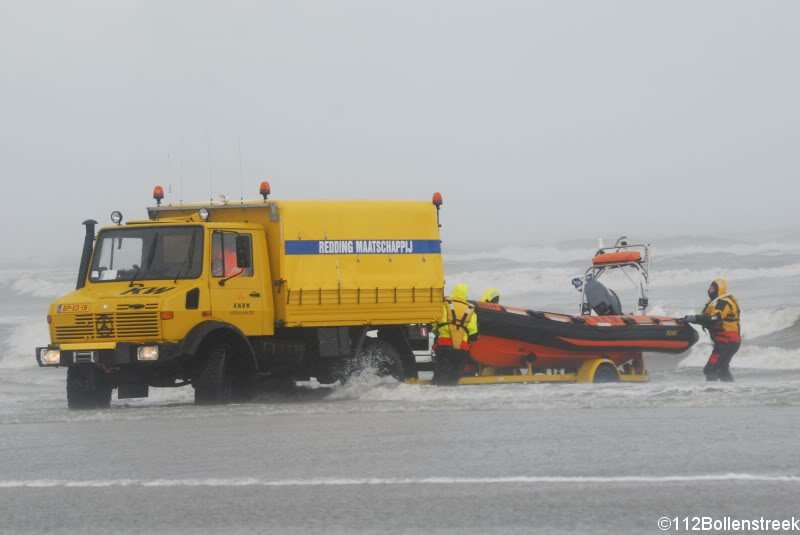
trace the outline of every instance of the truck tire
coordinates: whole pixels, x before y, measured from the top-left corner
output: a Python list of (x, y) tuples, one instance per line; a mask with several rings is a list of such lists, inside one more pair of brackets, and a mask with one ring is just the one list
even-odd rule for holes
[(409, 355), (404, 355), (401, 359), (402, 366), (404, 377), (404, 379), (418, 379), (418, 375), (417, 364), (415, 356), (412, 351)]
[(256, 376), (247, 374), (249, 375), (238, 375), (232, 377), (231, 392), (231, 399), (233, 402), (240, 403), (252, 401), (256, 396), (258, 392), (258, 385)]
[(400, 357), (404, 379), (417, 379), (418, 375), (416, 359), (404, 328), (399, 326), (393, 327), (386, 327), (379, 330), (377, 340), (386, 343), (391, 344)]
[(357, 375), (367, 370), (374, 370), (377, 375), (383, 377), (390, 376), (401, 382), (405, 380), (404, 367), (399, 353), (393, 345), (386, 341), (372, 338), (368, 338), (364, 343), (363, 347), (359, 353), (350, 359), (343, 359), (332, 368), (332, 376), (337, 380), (344, 382)]
[(373, 361), (378, 375), (383, 377), (390, 376), (401, 382), (405, 380), (406, 376), (402, 360), (398, 351), (393, 345), (385, 341), (375, 339), (370, 341), (365, 347), (365, 351), (368, 351), (370, 357)]
[(594, 374), (593, 383), (614, 383), (619, 381), (618, 373), (615, 367), (607, 363), (603, 363), (596, 369)]
[(68, 408), (76, 410), (101, 409), (109, 407), (113, 388), (98, 369), (93, 366), (70, 366), (67, 371), (66, 385)]
[(232, 399), (232, 379), (228, 372), (228, 360), (231, 349), (227, 344), (217, 344), (210, 347), (206, 354), (205, 362), (201, 371), (193, 380), (192, 384), (195, 390), (195, 403), (207, 405), (228, 404)]

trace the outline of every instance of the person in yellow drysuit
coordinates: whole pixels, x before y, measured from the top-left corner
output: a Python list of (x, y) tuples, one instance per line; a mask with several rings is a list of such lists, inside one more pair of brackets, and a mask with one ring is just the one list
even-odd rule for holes
[(498, 304), (500, 300), (500, 294), (497, 289), (492, 287), (485, 290), (485, 291), (480, 300), (482, 302), (490, 303), (494, 304)]
[(446, 384), (456, 384), (469, 358), (470, 343), (478, 338), (478, 323), (474, 308), (468, 301), (468, 289), (465, 284), (460, 283), (455, 285), (449, 298), (445, 299), (442, 309), (442, 319), (435, 325), (434, 358), (434, 370), (433, 383), (441, 385)]
[(741, 342), (740, 314), (741, 310), (736, 299), (728, 293), (727, 281), (721, 278), (713, 281), (708, 290), (709, 299), (701, 315), (687, 316), (683, 319), (689, 322), (698, 324), (708, 331), (714, 345), (712, 352), (703, 371), (708, 382), (718, 380), (728, 382), (734, 381), (729, 366), (733, 357), (740, 348)]

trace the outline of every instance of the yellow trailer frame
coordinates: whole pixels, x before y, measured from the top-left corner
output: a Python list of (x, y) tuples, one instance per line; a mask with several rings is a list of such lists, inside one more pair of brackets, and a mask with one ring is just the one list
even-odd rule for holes
[[(548, 373), (535, 372), (529, 363), (527, 370), (514, 374), (499, 374), (492, 368), (482, 368), (478, 375), (463, 377), (458, 381), (458, 385), (514, 384), (553, 383), (579, 383), (584, 384), (597, 382), (595, 376), (598, 369), (604, 365), (611, 365), (616, 371), (617, 377), (615, 382), (628, 383), (645, 383), (651, 381), (648, 373), (645, 369), (641, 373), (621, 371), (610, 359), (597, 358), (585, 361), (576, 372)], [(406, 384), (419, 384), (424, 385), (433, 384), (431, 379), (410, 379), (405, 381)]]

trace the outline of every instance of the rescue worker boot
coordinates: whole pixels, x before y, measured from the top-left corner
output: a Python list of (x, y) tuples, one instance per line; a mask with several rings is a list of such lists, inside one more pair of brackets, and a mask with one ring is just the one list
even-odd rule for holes
[(467, 353), (450, 347), (440, 347), (435, 350), (432, 383), (436, 385), (454, 385), (458, 383), (466, 363)]
[(709, 357), (708, 361), (704, 367), (703, 370), (707, 382), (713, 382), (719, 380), (719, 355), (715, 353)]
[(720, 370), (719, 369), (718, 376), (720, 381), (725, 382), (734, 382), (734, 379), (731, 373), (729, 368), (725, 368)]
[(719, 360), (717, 367), (719, 380), (725, 382), (733, 382), (734, 379), (730, 371), (730, 363), (733, 357), (738, 351), (740, 347), (740, 343), (728, 343), (726, 344), (720, 344), (718, 348)]

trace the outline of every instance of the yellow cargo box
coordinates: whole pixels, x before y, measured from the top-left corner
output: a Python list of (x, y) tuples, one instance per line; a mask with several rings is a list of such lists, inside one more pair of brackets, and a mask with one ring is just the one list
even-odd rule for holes
[(194, 218), (202, 207), (209, 211), (209, 221), (216, 223), (242, 223), (263, 225), (266, 235), (268, 258), (273, 291), (275, 321), (287, 327), (308, 326), (348, 326), (370, 324), (432, 323), (438, 319), (443, 298), (444, 277), (439, 228), (435, 206), (429, 202), (413, 201), (281, 201), (243, 201), (225, 203), (168, 205), (149, 209), (151, 219), (168, 220)]

